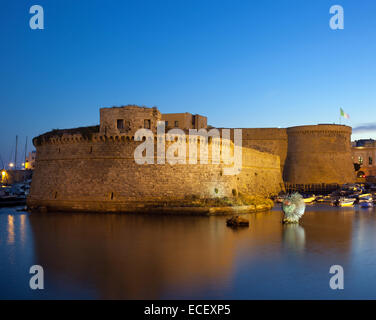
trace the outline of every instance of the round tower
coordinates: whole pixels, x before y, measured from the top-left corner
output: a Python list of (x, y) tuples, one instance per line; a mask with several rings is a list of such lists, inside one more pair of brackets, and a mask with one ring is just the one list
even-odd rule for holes
[(285, 183), (306, 185), (317, 184), (338, 184), (351, 183), (355, 181), (355, 173), (353, 165), (351, 150), (351, 138), (352, 128), (344, 125), (330, 125), (324, 124), (320, 125), (299, 126), (287, 128), (288, 142), (288, 151), (283, 174)]

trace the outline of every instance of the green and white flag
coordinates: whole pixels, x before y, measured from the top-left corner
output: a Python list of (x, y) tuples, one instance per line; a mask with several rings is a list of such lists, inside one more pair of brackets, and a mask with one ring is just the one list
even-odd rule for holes
[(349, 119), (350, 118), (349, 114), (348, 114), (345, 112), (344, 111), (341, 107), (340, 110), (340, 115), (344, 117), (345, 119)]

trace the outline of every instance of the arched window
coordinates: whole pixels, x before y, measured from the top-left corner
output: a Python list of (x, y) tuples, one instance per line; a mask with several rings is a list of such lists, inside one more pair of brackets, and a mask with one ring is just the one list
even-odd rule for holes
[(365, 177), (365, 173), (362, 171), (358, 171), (357, 176), (359, 178), (364, 178)]

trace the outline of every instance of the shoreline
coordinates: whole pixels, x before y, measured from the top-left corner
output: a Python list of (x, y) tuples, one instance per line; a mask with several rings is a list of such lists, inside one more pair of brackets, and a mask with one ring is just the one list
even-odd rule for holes
[(132, 204), (121, 202), (116, 203), (112, 202), (111, 204), (101, 201), (94, 202), (92, 201), (83, 201), (73, 204), (68, 201), (35, 201), (38, 203), (33, 203), (33, 201), (28, 201), (27, 210), (33, 212), (41, 212), (43, 213), (54, 212), (89, 213), (130, 213), (153, 214), (180, 215), (200, 215), (204, 216), (219, 215), (246, 214), (256, 212), (262, 212), (272, 210), (275, 205), (271, 200), (269, 204), (262, 203), (262, 204), (223, 206), (216, 206), (174, 205), (163, 205), (137, 204)]

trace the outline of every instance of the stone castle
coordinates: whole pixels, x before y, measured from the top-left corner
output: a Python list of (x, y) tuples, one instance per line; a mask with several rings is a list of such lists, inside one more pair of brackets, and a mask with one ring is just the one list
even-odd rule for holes
[[(30, 192), (27, 202), (30, 208), (46, 207), (53, 210), (111, 212), (147, 211), (151, 208), (162, 208), (189, 207), (200, 199), (234, 198), (241, 194), (266, 197), (277, 194), (285, 189), (286, 185), (302, 186), (351, 183), (356, 179), (351, 154), (351, 128), (343, 125), (324, 125), (302, 126), (283, 129), (272, 128), (258, 129), (242, 129), (242, 165), (240, 173), (236, 175), (224, 175), (224, 169), (230, 165), (224, 162), (204, 164), (200, 163), (200, 153), (196, 164), (168, 164), (136, 164), (133, 151), (143, 142), (135, 139), (135, 132), (142, 127), (156, 133), (157, 121), (164, 121), (167, 128), (192, 129), (209, 129), (206, 117), (187, 113), (161, 114), (158, 109), (134, 106), (100, 108), (100, 125), (96, 126), (62, 130), (54, 130), (32, 139), (37, 151), (35, 169)], [(184, 143), (188, 152), (189, 138), (165, 141), (165, 150), (174, 143)], [(200, 143), (207, 143), (210, 160), (211, 148), (215, 142), (209, 138)], [(233, 151), (234, 147), (233, 141), (229, 141)], [(155, 144), (159, 143), (155, 134)]]

